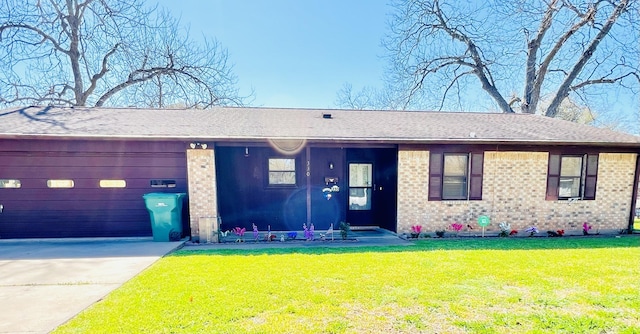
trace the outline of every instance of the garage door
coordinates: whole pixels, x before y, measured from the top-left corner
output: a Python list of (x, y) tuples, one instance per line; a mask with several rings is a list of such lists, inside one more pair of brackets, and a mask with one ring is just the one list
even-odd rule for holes
[(100, 141), (62, 141), (17, 140), (13, 141), (1, 141), (0, 147), (0, 238), (102, 237), (151, 236), (149, 217), (141, 195), (151, 192), (187, 192), (185, 143), (178, 142)]

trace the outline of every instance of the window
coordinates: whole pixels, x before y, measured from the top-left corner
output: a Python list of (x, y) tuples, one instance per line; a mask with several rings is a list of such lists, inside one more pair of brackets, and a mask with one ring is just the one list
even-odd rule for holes
[(296, 185), (296, 178), (295, 159), (285, 158), (268, 158), (268, 177), (269, 185), (281, 186), (286, 185)]
[(16, 179), (0, 179), (0, 188), (21, 188), (21, 181)]
[(150, 186), (153, 188), (175, 188), (176, 186), (176, 181), (174, 180), (166, 180), (162, 179), (164, 180), (150, 180)]
[(569, 198), (580, 197), (581, 191), (581, 177), (583, 173), (583, 157), (566, 156), (561, 158), (561, 164), (559, 188), (559, 197), (564, 198)]
[(124, 180), (112, 179), (106, 180), (108, 179), (103, 179), (105, 180), (100, 180), (99, 183), (100, 188), (125, 188), (126, 186), (126, 181)]
[(546, 200), (571, 199), (595, 200), (597, 175), (598, 163), (598, 154), (566, 154), (550, 153), (549, 158)]
[(452, 200), (482, 200), (482, 195), (483, 160), (484, 152), (458, 153), (454, 153), (435, 151), (430, 151), (429, 184), (429, 201)]
[(349, 210), (371, 210), (372, 182), (372, 164), (368, 163), (349, 163)]
[(49, 179), (51, 180), (47, 180), (47, 187), (50, 188), (73, 188), (74, 186), (74, 182), (73, 180), (65, 179)]
[(468, 168), (469, 158), (468, 154), (460, 155), (462, 154), (445, 154), (444, 157), (443, 183), (442, 188), (442, 199), (467, 199), (468, 187)]

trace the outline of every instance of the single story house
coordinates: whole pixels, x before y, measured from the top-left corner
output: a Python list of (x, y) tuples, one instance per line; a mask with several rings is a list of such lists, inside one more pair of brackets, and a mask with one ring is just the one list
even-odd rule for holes
[(262, 231), (302, 230), (302, 225), (313, 223), (318, 231), (345, 220), (355, 227), (378, 227), (399, 233), (409, 233), (413, 225), (421, 225), (424, 232), (446, 229), (455, 222), (477, 228), (478, 216), (490, 217), (489, 231), (498, 231), (498, 222), (507, 222), (517, 231), (534, 225), (541, 231), (562, 229), (579, 233), (585, 221), (601, 232), (618, 232), (632, 228), (638, 184), (640, 137), (530, 114), (331, 110), (217, 107), (209, 110), (176, 110), (166, 109), (26, 107), (0, 110), (0, 238), (151, 236), (149, 217), (142, 196), (151, 192), (187, 192), (184, 214), (184, 232), (194, 240), (211, 240), (219, 220), (224, 230), (242, 226), (250, 231), (253, 223)]

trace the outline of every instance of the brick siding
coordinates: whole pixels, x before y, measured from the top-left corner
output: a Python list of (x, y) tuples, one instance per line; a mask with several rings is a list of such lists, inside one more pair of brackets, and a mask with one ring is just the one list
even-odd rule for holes
[(498, 233), (498, 223), (504, 221), (511, 223), (511, 228), (521, 231), (532, 225), (542, 231), (563, 229), (571, 234), (581, 234), (582, 223), (586, 221), (602, 232), (614, 232), (628, 227), (628, 219), (630, 212), (636, 154), (600, 153), (599, 160), (596, 200), (570, 202), (565, 200), (545, 201), (547, 174), (548, 152), (485, 152), (483, 178), (483, 199), (479, 201), (428, 201), (428, 188), (429, 152), (425, 150), (408, 150), (400, 148), (398, 157), (398, 233), (410, 233), (412, 225), (422, 225), (425, 232), (432, 233), (436, 230), (446, 229), (454, 222), (471, 225), (474, 229), (473, 234), (478, 232), (477, 218), (482, 214), (491, 217), (491, 225), (487, 228), (488, 232)]
[(218, 215), (214, 150), (210, 149), (189, 149), (187, 152), (187, 161), (189, 196), (189, 203), (191, 235), (193, 241), (206, 242), (217, 242), (217, 217)]

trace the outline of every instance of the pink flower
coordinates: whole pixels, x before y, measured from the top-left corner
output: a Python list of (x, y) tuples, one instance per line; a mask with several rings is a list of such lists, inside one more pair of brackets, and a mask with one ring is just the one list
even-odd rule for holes
[(451, 223), (451, 228), (457, 232), (459, 232), (463, 227), (463, 225), (459, 223), (453, 223), (452, 225)]

